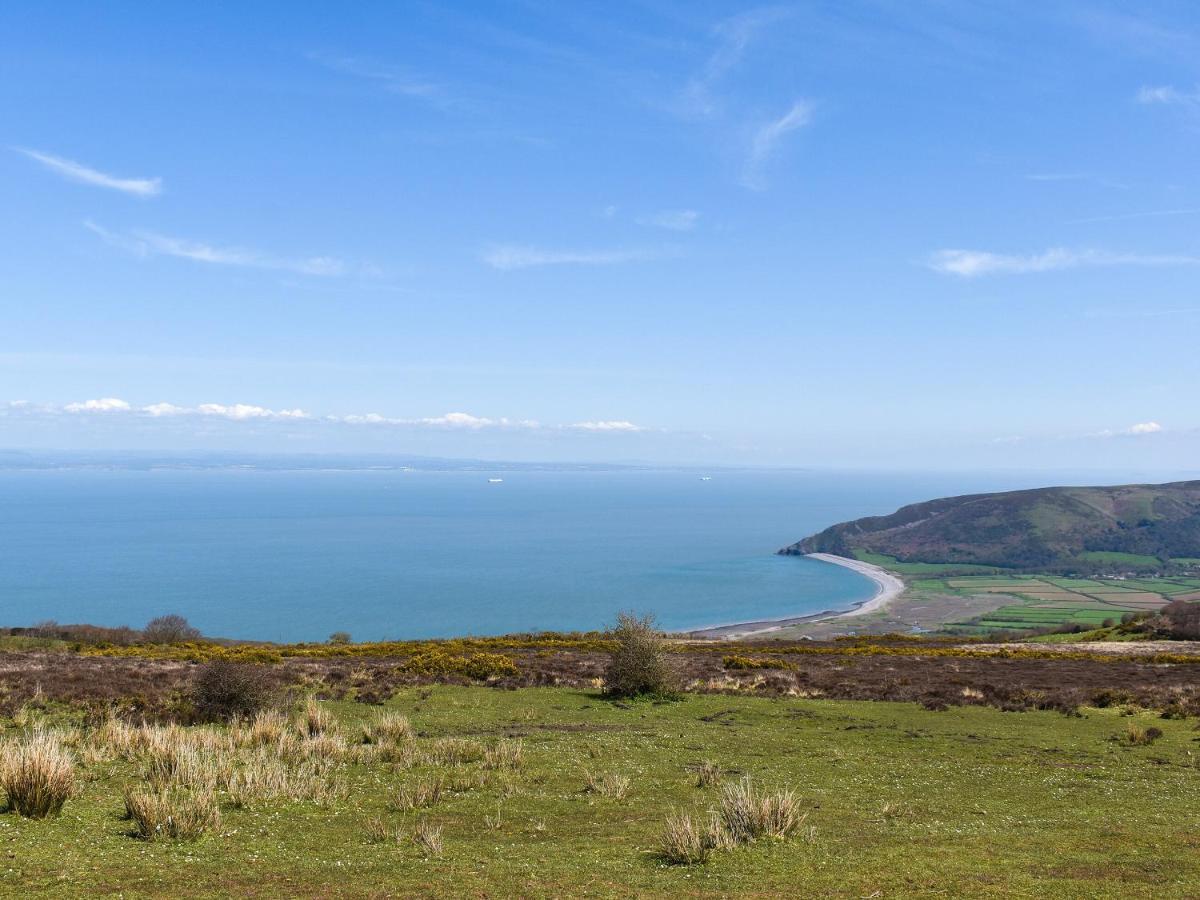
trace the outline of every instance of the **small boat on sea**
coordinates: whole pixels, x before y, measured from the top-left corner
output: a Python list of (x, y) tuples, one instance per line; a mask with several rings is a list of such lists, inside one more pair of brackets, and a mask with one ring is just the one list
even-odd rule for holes
[(494, 484), (502, 483), (504, 478), (493, 477), (495, 478), (489, 478), (488, 481), (489, 483)]
[(703, 481), (711, 481), (713, 477), (709, 476), (700, 476), (700, 480)]

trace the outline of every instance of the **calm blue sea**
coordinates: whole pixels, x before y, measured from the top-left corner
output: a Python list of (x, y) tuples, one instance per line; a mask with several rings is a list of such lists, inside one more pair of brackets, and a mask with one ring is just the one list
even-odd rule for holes
[(716, 472), (708, 482), (688, 471), (506, 472), (346, 471), (56, 471), (0, 472), (0, 625), (26, 625), (43, 620), (138, 626), (157, 614), (180, 612), (208, 634), (275, 640), (322, 640), (335, 630), (349, 631), (358, 640), (602, 627), (622, 608), (654, 612), (665, 627), (680, 628), (789, 616), (849, 606), (874, 594), (872, 582), (840, 567), (801, 558), (774, 556), (776, 549), (840, 520), (889, 511), (904, 503), (946, 494), (1028, 485), (982, 476), (927, 478), (768, 472)]

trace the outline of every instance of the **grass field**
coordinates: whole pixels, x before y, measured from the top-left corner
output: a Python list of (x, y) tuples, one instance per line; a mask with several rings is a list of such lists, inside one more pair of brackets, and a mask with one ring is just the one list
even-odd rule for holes
[[(613, 704), (586, 690), (538, 688), (515, 690), (440, 686), (404, 690), (383, 709), (354, 703), (321, 704), (336, 720), (321, 751), (325, 800), (260, 800), (237, 809), (220, 787), (221, 825), (198, 841), (140, 841), (123, 818), (122, 790), (142, 780), (147, 758), (112, 756), (96, 736), (77, 739), (81, 786), (59, 817), (38, 821), (0, 816), (5, 858), (0, 889), (13, 895), (232, 896), (726, 896), (730, 895), (1172, 897), (1195, 896), (1200, 880), (1196, 811), (1200, 806), (1200, 770), (1192, 753), (1195, 723), (1090, 709), (1080, 718), (1049, 712), (1006, 713), (978, 706), (931, 712), (911, 704), (690, 695), (678, 702)], [(716, 802), (719, 785), (747, 775), (763, 788), (797, 790), (806, 819), (794, 836), (715, 852), (705, 865), (669, 866), (655, 853), (662, 823), (673, 809), (702, 814)], [(362, 723), (388, 711), (407, 715), (417, 733), (409, 751), (372, 756), (355, 743)], [(397, 810), (397, 795), (440, 776), (448, 786), (438, 801), (420, 809)], [(470, 758), (501, 741), (520, 741), (520, 760), (494, 768)], [(1132, 745), (1125, 737), (1129, 723), (1162, 728), (1164, 737), (1149, 746)], [(441, 828), (441, 856), (412, 842), (419, 823)], [(699, 788), (696, 775), (705, 760), (720, 770), (715, 783)], [(457, 764), (436, 748), (447, 737), (462, 740)], [(627, 788), (584, 792), (589, 772), (594, 783)]]
[(926, 577), (912, 580), (909, 587), (914, 594), (944, 597), (992, 594), (1011, 596), (1014, 601), (973, 619), (947, 623), (954, 629), (983, 632), (996, 629), (1034, 629), (1065, 624), (1097, 627), (1110, 618), (1119, 620), (1124, 613), (1154, 611), (1177, 597), (1189, 598), (1200, 591), (1200, 578), (1084, 579), (1052, 576), (1024, 575), (994, 575), (934, 578)]

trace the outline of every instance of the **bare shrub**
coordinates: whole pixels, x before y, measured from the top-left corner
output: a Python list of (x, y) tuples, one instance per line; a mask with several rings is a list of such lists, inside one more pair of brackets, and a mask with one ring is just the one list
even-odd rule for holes
[(597, 776), (585, 770), (585, 780), (584, 793), (592, 793), (618, 800), (623, 800), (627, 796), (632, 780), (627, 776), (611, 773), (607, 773)]
[(726, 831), (735, 842), (742, 843), (766, 836), (781, 838), (788, 836), (805, 818), (799, 811), (799, 800), (793, 791), (787, 790), (768, 795), (760, 795), (755, 792), (750, 779), (746, 777), (739, 782), (725, 785), (721, 793), (719, 812)]
[(182, 615), (170, 614), (157, 617), (149, 621), (143, 630), (143, 637), (146, 642), (154, 644), (174, 644), (197, 640), (201, 637), (200, 631), (191, 625)]
[(444, 848), (442, 836), (442, 827), (433, 825), (423, 820), (414, 828), (413, 841), (430, 857), (440, 857), (443, 853)]
[(329, 636), (329, 643), (335, 645), (347, 645), (351, 643), (352, 639), (350, 633), (343, 631), (336, 631)]
[(202, 665), (197, 671), (192, 688), (192, 696), (198, 717), (208, 721), (227, 721), (235, 717), (250, 717), (256, 714), (271, 701), (274, 692), (269, 673), (261, 666), (249, 663), (240, 663), (223, 660), (215, 660)]
[(1192, 602), (1181, 600), (1175, 600), (1162, 609), (1161, 616), (1166, 625), (1165, 631), (1170, 638), (1181, 640), (1200, 640), (1200, 602)]
[(195, 840), (208, 831), (217, 829), (220, 825), (220, 814), (214, 794), (210, 791), (192, 791), (176, 787), (162, 791), (130, 791), (125, 794), (126, 816), (133, 821), (136, 837), (150, 841), (165, 839), (178, 840)]
[(16, 810), (20, 815), (31, 818), (43, 818), (59, 814), (65, 802), (73, 792), (75, 780), (74, 767), (70, 753), (64, 749), (58, 736), (44, 729), (37, 729), (23, 739), (5, 746), (0, 757), (0, 780), (7, 795), (8, 808)]
[(620, 612), (617, 617), (617, 622), (610, 632), (616, 644), (604, 675), (604, 689), (607, 694), (614, 697), (631, 697), (644, 695), (667, 696), (674, 694), (677, 689), (677, 677), (668, 660), (664, 638), (657, 628), (654, 617), (648, 614), (640, 617), (632, 612)]

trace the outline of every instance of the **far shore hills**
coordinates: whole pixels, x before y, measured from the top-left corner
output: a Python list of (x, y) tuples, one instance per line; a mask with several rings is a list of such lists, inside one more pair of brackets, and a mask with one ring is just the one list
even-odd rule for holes
[(1066, 625), (1089, 626), (1162, 607), (1173, 599), (1200, 600), (1200, 480), (1153, 485), (1146, 484), (1094, 487), (1056, 487), (942, 498), (906, 506), (891, 514), (839, 523), (778, 551), (784, 555), (804, 555), (848, 567), (875, 580), (880, 587), (874, 598), (848, 611), (831, 611), (796, 618), (735, 624), (692, 632), (707, 639), (830, 637), (845, 633), (920, 632), (978, 633), (1006, 628), (1028, 630)]

